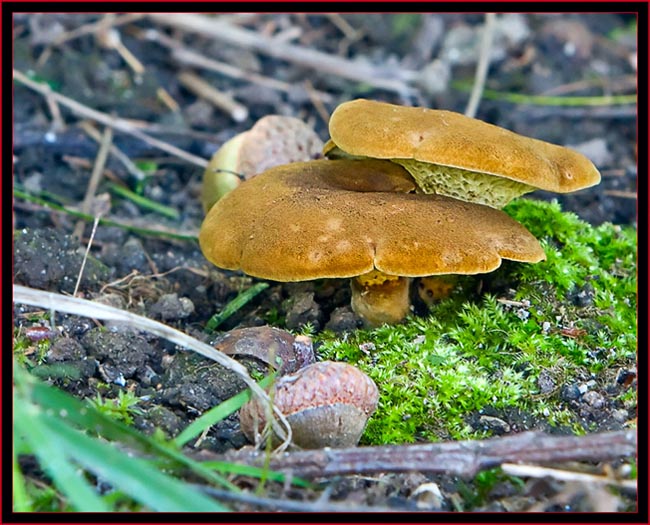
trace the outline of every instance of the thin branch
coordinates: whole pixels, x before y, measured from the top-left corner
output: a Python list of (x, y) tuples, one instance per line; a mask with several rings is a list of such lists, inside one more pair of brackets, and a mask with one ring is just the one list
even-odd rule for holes
[(235, 100), (229, 95), (218, 90), (194, 73), (188, 72), (183, 72), (178, 75), (179, 82), (188, 90), (199, 97), (207, 101), (220, 110), (228, 114), (235, 122), (242, 122), (248, 118), (249, 113), (248, 108)]
[(637, 490), (637, 480), (632, 479), (622, 480), (616, 479), (609, 476), (597, 475), (582, 472), (578, 472), (538, 466), (536, 465), (524, 465), (505, 463), (502, 466), (502, 470), (507, 474), (520, 477), (549, 478), (565, 482), (578, 482), (596, 485), (604, 485), (615, 486), (631, 490)]
[[(101, 218), (99, 224), (107, 226), (113, 226), (137, 233), (144, 236), (153, 236), (170, 240), (187, 241), (196, 242), (198, 237), (198, 231), (190, 231), (182, 232), (158, 226), (154, 228), (134, 221), (107, 219)], [(75, 209), (69, 208), (30, 194), (23, 191), (18, 188), (14, 188), (13, 194), (15, 198), (22, 199), (32, 204), (41, 208), (47, 209), (52, 212), (65, 214), (73, 217), (80, 218), (90, 223), (94, 222), (94, 217), (83, 213)], [(19, 206), (22, 204), (16, 201), (14, 206)], [(57, 196), (51, 196), (50, 198), (59, 197)]]
[(396, 510), (383, 506), (370, 507), (370, 506), (351, 504), (346, 504), (324, 501), (295, 501), (286, 499), (272, 498), (266, 498), (246, 493), (219, 489), (213, 487), (193, 484), (192, 486), (205, 493), (221, 501), (236, 502), (265, 509), (289, 512), (393, 512)]
[(198, 34), (236, 46), (251, 50), (305, 67), (315, 69), (324, 74), (333, 75), (364, 83), (375, 88), (396, 92), (403, 95), (411, 93), (414, 89), (407, 83), (419, 77), (419, 72), (400, 70), (396, 68), (382, 68), (365, 63), (355, 62), (344, 58), (296, 45), (279, 42), (270, 37), (262, 35), (256, 32), (236, 27), (217, 18), (194, 14), (149, 14), (150, 18), (158, 23)]
[(495, 13), (485, 13), (485, 21), (481, 43), (481, 47), (479, 51), (479, 58), (475, 75), (475, 80), (465, 113), (466, 116), (474, 118), (476, 115), (479, 103), (483, 92), (489, 66), (496, 17)]
[[(112, 130), (110, 127), (106, 127), (101, 137), (100, 147), (96, 157), (91, 175), (81, 207), (81, 212), (85, 214), (89, 214), (94, 197), (99, 184), (102, 178), (105, 165), (113, 138)], [(81, 238), (84, 227), (83, 221), (78, 221), (72, 235), (77, 238)], [(96, 228), (97, 218), (94, 223)]]
[[(400, 445), (317, 450), (286, 453), (272, 458), (269, 466), (271, 470), (283, 471), (304, 478), (327, 477), (354, 474), (369, 474), (381, 472), (417, 472), (436, 473), (468, 477), (472, 477), (480, 471), (497, 467), (505, 463), (524, 463), (578, 461), (602, 461), (635, 454), (637, 442), (637, 431), (619, 431), (578, 436), (554, 436), (536, 432), (528, 432), (493, 439), (408, 445)], [(242, 450), (226, 454), (224, 459), (259, 466), (264, 462), (264, 454)], [(207, 458), (204, 452), (203, 459), (214, 459)]]
[(76, 101), (58, 93), (52, 91), (49, 85), (31, 80), (23, 72), (13, 69), (13, 79), (44, 96), (50, 96), (60, 104), (67, 107), (76, 114), (85, 118), (89, 118), (117, 130), (135, 137), (143, 141), (152, 146), (200, 167), (205, 168), (208, 164), (207, 160), (191, 154), (172, 145), (149, 136), (137, 129), (128, 121), (124, 119), (110, 116), (105, 113), (90, 108)]
[[(127, 171), (139, 181), (144, 180), (146, 176), (144, 172), (137, 167), (130, 159), (129, 157), (113, 144), (111, 144), (109, 151), (117, 160), (121, 162)], [(98, 130), (88, 121), (83, 121), (78, 124), (92, 139), (101, 144), (102, 137)]]
[[(13, 292), (14, 302), (87, 317), (109, 321), (125, 323), (134, 328), (144, 330), (178, 345), (192, 350), (238, 374), (256, 396), (263, 400), (265, 404), (271, 405), (272, 403), (268, 396), (250, 376), (246, 368), (238, 362), (207, 344), (191, 337), (182, 332), (164, 324), (133, 313), (96, 302), (31, 288), (19, 285), (13, 285)], [(273, 420), (273, 428), (279, 436), (286, 436), (287, 444), (291, 438), (291, 432), (289, 422), (274, 404), (273, 409), (278, 418), (282, 423), (282, 428), (277, 422)]]
[(93, 23), (83, 25), (65, 33), (64, 33), (53, 41), (52, 44), (56, 46), (85, 35), (92, 34), (104, 28), (111, 27), (117, 27), (121, 25), (133, 22), (138, 20), (144, 18), (144, 14), (129, 13), (122, 16), (113, 18), (110, 22), (107, 22), (105, 18)]
[(624, 198), (630, 199), (637, 200), (637, 193), (632, 191), (614, 190), (604, 190), (603, 193), (608, 196)]

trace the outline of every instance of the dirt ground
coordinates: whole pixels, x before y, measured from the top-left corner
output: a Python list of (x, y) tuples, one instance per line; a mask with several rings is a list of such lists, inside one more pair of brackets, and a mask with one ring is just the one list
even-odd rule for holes
[[(298, 117), (312, 125), (323, 141), (327, 139), (327, 117), (339, 103), (357, 97), (464, 112), (474, 78), (483, 14), (379, 15), (227, 14), (227, 23), (258, 35), (273, 36), (278, 45), (294, 45), (347, 60), (337, 71), (324, 71), (318, 59), (300, 61), (222, 41), (196, 29), (177, 27), (167, 19), (144, 17), (123, 21), (121, 16), (34, 14), (14, 16), (14, 68), (86, 107), (126, 119), (140, 132), (206, 160), (227, 140), (270, 113)], [(616, 102), (636, 92), (636, 36), (633, 15), (611, 14), (513, 15), (498, 15), (485, 91), (476, 117), (531, 137), (575, 148), (590, 157), (602, 173), (602, 184), (578, 194), (558, 197), (563, 207), (591, 223), (636, 224), (636, 105)], [(202, 412), (241, 390), (244, 385), (234, 376), (215, 375), (203, 359), (146, 334), (102, 330), (90, 319), (58, 314), (58, 328), (45, 364), (65, 362), (79, 368), (78, 379), (53, 382), (80, 397), (115, 396), (123, 387), (150, 402), (134, 424), (147, 432), (158, 426), (173, 437)], [(150, 235), (112, 225), (98, 226), (79, 288), (82, 295), (165, 322), (205, 341), (211, 338), (202, 331), (208, 319), (253, 280), (235, 272), (218, 271), (205, 260), (196, 242)], [(104, 127), (16, 81), (14, 89), (14, 186), (22, 192), (73, 208), (83, 202), (98, 151), (98, 142), (87, 133), (90, 125), (101, 135)], [(196, 235), (204, 215), (199, 200), (202, 168), (119, 131), (115, 131), (111, 142), (140, 169), (132, 169), (111, 153), (95, 194), (110, 194), (110, 209), (105, 216), (140, 228), (160, 228), (183, 235)], [(76, 217), (45, 208), (32, 200), (16, 197), (14, 213), (14, 280), (29, 287), (72, 294), (93, 225), (85, 222), (79, 238)], [(318, 328), (353, 329), (359, 324), (355, 317), (330, 315), (350, 300), (345, 285), (314, 296), (312, 284), (272, 285), (220, 326), (219, 331), (271, 323), (273, 315), (287, 320), (285, 328), (299, 329), (309, 321)], [(435, 480), (444, 491), (458, 492), (457, 479), (412, 475), (386, 475), (380, 484), (356, 476), (337, 481), (330, 496), (334, 500), (406, 510), (423, 509), (411, 496), (416, 487)], [(474, 510), (501, 511), (533, 508), (562, 511), (593, 510), (595, 502), (576, 491), (572, 498), (552, 485), (539, 482), (527, 487), (525, 496), (511, 494), (512, 486), (497, 483)], [(190, 70), (245, 109), (244, 119), (199, 97), (179, 79)], [(247, 444), (234, 415), (209, 434), (200, 447), (211, 452), (224, 452)], [(140, 188), (143, 196), (177, 212), (172, 218), (141, 207), (118, 194), (119, 187)], [(599, 97), (612, 94), (610, 102), (571, 106), (553, 104), (562, 96)], [(551, 103), (516, 103), (498, 98), (499, 92), (552, 97)], [(15, 306), (15, 324), (23, 329), (32, 325), (26, 307)], [(221, 63), (222, 74), (190, 60), (189, 53)], [(353, 70), (373, 72), (366, 80), (349, 78)], [(550, 199), (558, 196), (535, 191), (530, 198)], [(397, 87), (383, 88), (377, 79), (391, 79)], [(440, 510), (458, 510), (446, 499)]]

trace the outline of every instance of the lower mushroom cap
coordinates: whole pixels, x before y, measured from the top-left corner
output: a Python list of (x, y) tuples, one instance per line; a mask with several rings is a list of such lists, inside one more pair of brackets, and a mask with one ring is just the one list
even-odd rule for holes
[(541, 261), (546, 257), (537, 239), (520, 224), (499, 210), (442, 196), (415, 194), (413, 180), (403, 168), (389, 161), (365, 160), (320, 160), (275, 167), (243, 183), (216, 204), (204, 220), (199, 237), (201, 248), (206, 257), (217, 266), (233, 270), (239, 269), (252, 276), (280, 281), (297, 281), (321, 278), (354, 277), (376, 269), (389, 275), (413, 277), (454, 273), (473, 274), (490, 272), (500, 266), (502, 259), (530, 262)]

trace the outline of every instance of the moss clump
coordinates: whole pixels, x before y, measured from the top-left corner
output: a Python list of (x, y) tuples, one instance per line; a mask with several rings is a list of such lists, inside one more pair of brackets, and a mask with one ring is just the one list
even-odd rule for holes
[[(327, 331), (317, 336), (320, 358), (352, 362), (370, 375), (380, 388), (380, 408), (370, 421), (361, 443), (372, 444), (412, 442), (416, 440), (483, 438), (490, 432), (471, 424), (472, 417), (487, 409), (500, 415), (514, 411), (530, 416), (531, 428), (562, 426), (576, 432), (592, 431), (593, 422), (583, 421), (571, 406), (561, 400), (561, 386), (593, 379), (602, 388), (615, 383), (616, 372), (623, 367), (634, 367), (636, 356), (636, 229), (606, 224), (594, 228), (573, 214), (561, 212), (559, 205), (523, 199), (510, 204), (505, 210), (541, 240), (548, 260), (534, 265), (507, 263), (491, 274), (459, 278), (459, 284), (450, 297), (432, 306), (428, 318), (410, 318), (405, 324), (359, 331), (341, 338)], [(609, 407), (634, 407), (636, 396), (628, 391), (614, 392), (607, 401)], [(554, 381), (551, 391), (541, 391), (537, 381), (542, 373)], [(483, 292), (478, 295), (479, 281)]]

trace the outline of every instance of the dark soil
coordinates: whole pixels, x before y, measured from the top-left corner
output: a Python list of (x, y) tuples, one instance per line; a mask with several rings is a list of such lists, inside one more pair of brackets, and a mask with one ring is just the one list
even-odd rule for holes
[[(146, 18), (118, 27), (123, 44), (145, 65), (144, 75), (135, 75), (116, 51), (104, 48), (92, 33), (55, 45), (61, 34), (101, 18), (96, 15), (16, 15), (14, 27), (14, 68), (49, 83), (57, 92), (99, 111), (146, 123), (145, 132), (207, 160), (225, 140), (251, 127), (256, 120), (268, 114), (294, 115), (312, 124), (322, 139), (327, 140), (326, 122), (309, 95), (309, 88), (327, 92), (333, 99), (322, 106), (329, 114), (339, 102), (361, 97), (463, 112), (469, 95), (456, 82), (472, 83), (476, 62), (475, 45), (483, 15), (348, 15), (340, 19), (321, 15), (243, 15), (237, 24), (265, 33), (296, 32), (293, 43), (381, 66), (421, 71), (434, 62), (440, 71), (408, 95), (396, 94), (218, 42), (191, 32), (173, 31)], [(136, 427), (150, 433), (157, 427), (173, 437), (204, 411), (239, 392), (245, 385), (231, 372), (158, 338), (121, 328), (103, 330), (93, 320), (58, 314), (49, 352), (34, 373), (48, 378), (48, 365), (65, 363), (69, 373), (50, 382), (80, 397), (113, 397), (124, 387), (142, 398), (143, 414), (135, 419)], [(500, 15), (486, 88), (500, 92), (594, 96), (604, 94), (624, 95), (635, 93), (636, 35), (628, 30), (635, 16), (616, 14), (568, 15)], [(98, 226), (79, 286), (80, 295), (160, 320), (205, 341), (217, 339), (202, 332), (207, 320), (254, 280), (235, 272), (222, 272), (207, 263), (196, 242), (152, 237), (113, 226)], [(532, 137), (574, 147), (591, 157), (604, 176), (600, 185), (567, 197), (535, 192), (530, 198), (558, 198), (564, 208), (592, 223), (636, 224), (636, 111), (634, 106), (573, 107), (514, 104), (484, 97), (476, 117)], [(62, 106), (60, 128), (42, 96), (16, 83), (14, 91), (14, 185), (23, 191), (74, 207), (82, 203), (99, 146), (79, 127), (80, 120)], [(506, 481), (493, 483), (480, 500), (468, 504), (464, 482), (453, 478), (411, 474), (344, 478), (331, 484), (330, 500), (407, 510), (592, 510), (596, 503), (577, 490), (572, 496), (552, 481), (530, 483), (518, 492)], [(81, 240), (72, 235), (78, 219), (16, 198), (14, 216), (14, 282), (41, 289), (73, 294), (93, 224), (86, 223)], [(142, 226), (197, 234), (203, 215), (198, 198), (202, 170), (117, 131), (112, 142), (134, 162), (148, 162), (155, 167), (143, 186), (143, 195), (180, 212), (177, 221), (145, 210), (113, 193), (108, 217)], [(283, 285), (273, 283), (219, 327), (219, 331), (269, 324), (297, 330), (309, 322), (316, 329), (354, 330), (360, 323), (349, 308), (349, 291), (344, 281)], [(197, 68), (196, 72), (218, 89), (229, 93), (248, 108), (249, 118), (239, 123), (182, 87), (177, 76), (184, 68), (165, 46), (142, 36), (147, 29), (156, 29), (200, 54), (303, 88), (287, 93)], [(548, 386), (562, 389), (566, 402), (590, 421), (592, 430), (618, 429), (630, 414), (603, 413), (598, 391), (582, 392), (578, 384)], [(235, 415), (214, 427), (198, 448), (218, 453), (246, 444)], [(477, 428), (486, 425), (496, 434), (526, 429), (525, 415), (484, 413), (470, 423)], [(139, 182), (111, 154), (97, 194), (110, 191), (108, 182), (124, 183), (134, 190)], [(37, 324), (28, 313), (35, 309), (15, 305), (15, 326), (26, 329)], [(442, 496), (413, 495), (417, 487), (436, 481)], [(162, 87), (179, 107), (173, 112), (158, 96)], [(295, 499), (308, 499), (312, 494), (294, 495)]]

